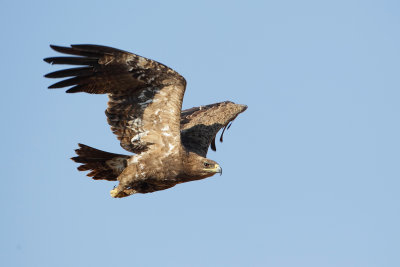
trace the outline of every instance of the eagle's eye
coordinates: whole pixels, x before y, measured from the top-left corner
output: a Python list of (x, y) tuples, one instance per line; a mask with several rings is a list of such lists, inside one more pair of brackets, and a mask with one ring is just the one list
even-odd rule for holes
[(208, 167), (206, 168), (210, 167), (210, 164), (208, 162), (205, 162), (203, 163), (204, 167)]

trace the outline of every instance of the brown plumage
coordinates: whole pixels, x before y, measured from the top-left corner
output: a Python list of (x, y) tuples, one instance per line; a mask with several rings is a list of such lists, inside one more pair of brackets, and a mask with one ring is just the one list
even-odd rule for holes
[(84, 92), (94, 94), (108, 94), (109, 100), (106, 114), (108, 122), (125, 150), (136, 153), (132, 156), (109, 153), (80, 144), (76, 152), (78, 156), (71, 159), (83, 164), (77, 168), (81, 171), (92, 171), (87, 175), (95, 179), (102, 179), (112, 181), (119, 180), (119, 185), (110, 192), (113, 197), (124, 197), (136, 193), (147, 193), (167, 189), (180, 183), (207, 178), (217, 173), (222, 173), (221, 167), (215, 162), (206, 158), (209, 145), (215, 151), (215, 136), (221, 128), (226, 129), (229, 125), (248, 106), (235, 104), (228, 101), (189, 109), (181, 111), (182, 103), (186, 85), (185, 79), (175, 71), (160, 63), (134, 54), (113, 48), (95, 45), (71, 45), (71, 47), (52, 46), (51, 48), (58, 52), (74, 56), (45, 58), (44, 61), (53, 64), (66, 64), (84, 66), (50, 73), (44, 77), (53, 78), (61, 78), (72, 77), (51, 85), (49, 89), (71, 87), (65, 92), (70, 93)]

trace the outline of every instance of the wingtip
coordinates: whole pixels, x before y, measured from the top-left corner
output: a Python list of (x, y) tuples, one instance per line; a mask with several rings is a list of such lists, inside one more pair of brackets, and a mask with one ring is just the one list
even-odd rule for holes
[(242, 112), (245, 112), (243, 111), (247, 110), (248, 106), (243, 104), (240, 104), (241, 108), (242, 108)]
[(81, 86), (77, 85), (78, 86), (75, 86), (67, 90), (66, 89), (66, 93), (75, 93), (82, 92), (81, 90)]
[(49, 47), (54, 50), (57, 51), (61, 48), (63, 48), (61, 46), (50, 44)]
[(59, 89), (59, 87), (55, 84), (51, 84), (53, 85), (48, 86), (48, 89)]
[(45, 61), (47, 63), (52, 64), (52, 62), (51, 58), (44, 58), (43, 61)]
[(65, 53), (68, 54), (69, 50), (70, 52), (72, 48), (67, 46), (61, 46), (50, 44), (50, 46), (49, 44), (50, 48), (57, 52), (61, 53)]
[(216, 152), (216, 146), (215, 141), (215, 137), (214, 137), (211, 143), (211, 149)]
[(64, 47), (52, 44), (50, 44), (49, 47), (54, 50), (61, 48), (66, 48)]

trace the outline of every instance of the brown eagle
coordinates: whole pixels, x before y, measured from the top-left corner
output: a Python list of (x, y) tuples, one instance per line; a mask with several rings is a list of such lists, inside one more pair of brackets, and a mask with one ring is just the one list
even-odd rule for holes
[(189, 109), (181, 110), (186, 84), (185, 79), (179, 74), (161, 63), (124, 51), (110, 47), (95, 45), (73, 45), (65, 47), (51, 45), (52, 50), (73, 56), (53, 57), (45, 58), (44, 61), (53, 64), (81, 65), (79, 67), (56, 71), (44, 76), (48, 78), (61, 78), (72, 77), (51, 85), (48, 89), (70, 87), (66, 92), (71, 93), (84, 92), (92, 94), (108, 94), (109, 100), (106, 115), (112, 131), (118, 138), (122, 147), (135, 155), (130, 156), (106, 152), (81, 144), (76, 151), (78, 156), (71, 159), (78, 163), (83, 163), (77, 169), (81, 171), (92, 171), (87, 175), (96, 180), (120, 181), (118, 186), (111, 190), (111, 196), (117, 198), (125, 197), (135, 193), (148, 193), (173, 187), (177, 184), (206, 178), (218, 173), (222, 173), (222, 168), (214, 161), (206, 158), (209, 145), (215, 151), (215, 138), (218, 131), (223, 128), (221, 139), (226, 128), (242, 112), (246, 110), (247, 106), (232, 103), (228, 101)]

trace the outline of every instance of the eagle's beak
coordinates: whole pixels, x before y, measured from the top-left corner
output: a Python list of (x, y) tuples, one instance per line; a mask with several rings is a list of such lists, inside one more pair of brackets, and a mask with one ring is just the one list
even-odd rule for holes
[(222, 174), (222, 169), (217, 163), (214, 169), (215, 173), (220, 173), (221, 176)]

